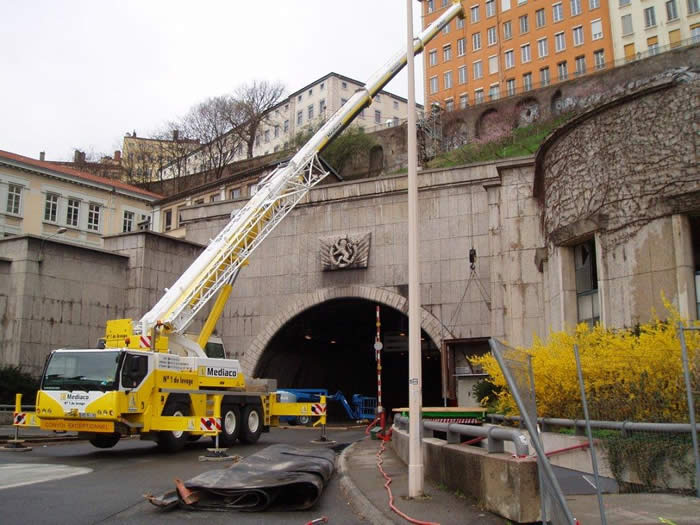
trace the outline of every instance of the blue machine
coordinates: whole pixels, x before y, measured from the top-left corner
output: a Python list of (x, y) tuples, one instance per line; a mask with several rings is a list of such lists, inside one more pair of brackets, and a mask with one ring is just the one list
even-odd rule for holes
[[(372, 420), (376, 417), (377, 405), (377, 398), (364, 396), (357, 394), (352, 395), (352, 406), (347, 400), (341, 391), (337, 391), (335, 394), (329, 395), (327, 389), (299, 389), (288, 388), (279, 390), (296, 396), (296, 402), (310, 402), (319, 401), (322, 395), (326, 396), (327, 401), (338, 401), (343, 406), (350, 420)], [(285, 416), (280, 418), (280, 420), (289, 422), (291, 424), (297, 424), (306, 425), (310, 420), (309, 416)]]

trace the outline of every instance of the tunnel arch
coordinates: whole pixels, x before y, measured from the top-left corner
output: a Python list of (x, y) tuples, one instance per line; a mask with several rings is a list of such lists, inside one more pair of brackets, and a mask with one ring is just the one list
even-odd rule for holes
[[(242, 363), (244, 367), (249, 373), (254, 370), (268, 345), (283, 326), (306, 310), (330, 300), (339, 299), (363, 299), (390, 307), (406, 315), (408, 314), (408, 300), (402, 295), (383, 289), (365, 286), (354, 285), (354, 286), (321, 289), (314, 292), (305, 294), (294, 303), (280, 313), (265, 326), (255, 338), (245, 353)], [(437, 348), (441, 348), (443, 338), (447, 339), (453, 337), (447, 328), (431, 313), (421, 307), (421, 328), (430, 338)]]

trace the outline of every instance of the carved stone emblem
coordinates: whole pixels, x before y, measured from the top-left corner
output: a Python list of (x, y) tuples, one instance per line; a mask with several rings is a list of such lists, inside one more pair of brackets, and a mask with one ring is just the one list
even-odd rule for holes
[(371, 233), (352, 235), (346, 234), (340, 237), (320, 238), (320, 250), (322, 270), (326, 271), (353, 268), (367, 268), (368, 263), (370, 239)]

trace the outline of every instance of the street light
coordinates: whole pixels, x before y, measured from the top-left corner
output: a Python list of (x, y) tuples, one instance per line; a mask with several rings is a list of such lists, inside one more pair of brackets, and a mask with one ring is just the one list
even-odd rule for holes
[(42, 239), (40, 246), (39, 253), (37, 261), (39, 263), (43, 263), (43, 251), (45, 242), (55, 236), (60, 235), (66, 232), (67, 228), (63, 227), (59, 227), (55, 232), (48, 236)]

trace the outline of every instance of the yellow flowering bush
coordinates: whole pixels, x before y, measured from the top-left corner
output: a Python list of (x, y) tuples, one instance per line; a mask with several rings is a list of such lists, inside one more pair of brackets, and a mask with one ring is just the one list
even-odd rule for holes
[[(610, 330), (598, 325), (592, 328), (585, 323), (577, 326), (573, 333), (553, 332), (545, 342), (536, 338), (531, 348), (521, 349), (531, 355), (538, 412), (539, 417), (556, 417), (582, 419), (583, 414), (573, 349), (574, 343), (578, 345), (591, 418), (599, 420), (672, 422), (687, 422), (688, 418), (678, 325), (681, 320), (677, 311), (667, 304), (668, 320), (655, 319), (632, 330)], [(507, 387), (505, 379), (495, 358), (489, 354), (476, 359), (477, 363), (483, 366), (495, 388), (491, 398), (484, 398), (481, 402), (504, 414), (517, 415), (518, 409)], [(693, 367), (700, 339), (696, 331), (686, 331), (685, 335), (694, 385), (694, 392), (698, 390), (697, 369)]]

